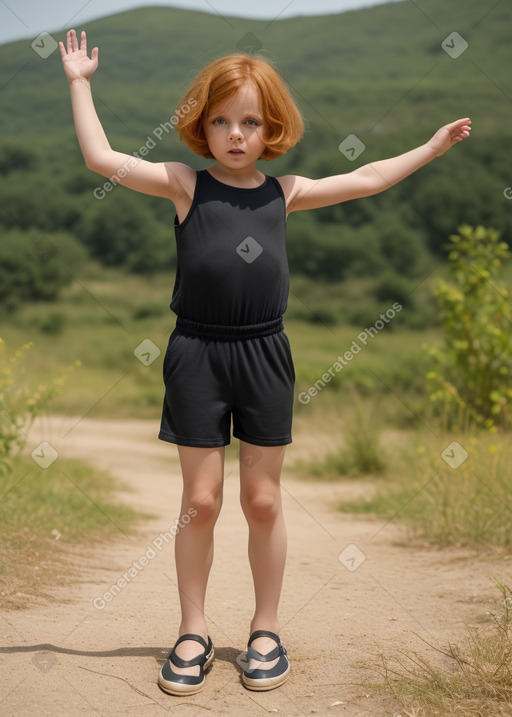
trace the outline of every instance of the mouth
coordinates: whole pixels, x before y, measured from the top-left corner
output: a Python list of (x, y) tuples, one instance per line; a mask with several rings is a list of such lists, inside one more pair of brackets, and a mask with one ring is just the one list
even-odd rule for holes
[(229, 153), (233, 155), (240, 155), (244, 154), (244, 151), (240, 149), (231, 149), (233, 150), (229, 150), (228, 154)]

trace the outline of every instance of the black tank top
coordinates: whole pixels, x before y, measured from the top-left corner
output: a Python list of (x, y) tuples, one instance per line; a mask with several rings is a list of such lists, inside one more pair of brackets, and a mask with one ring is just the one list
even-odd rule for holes
[(280, 184), (274, 177), (266, 176), (263, 184), (255, 188), (237, 188), (218, 181), (206, 169), (198, 172), (193, 201), (189, 212), (181, 225), (175, 218), (175, 232), (177, 248), (177, 273), (170, 307), (180, 317), (201, 323), (234, 326), (257, 324), (279, 318), (286, 310), (289, 288), (289, 272), (285, 246), (286, 212), (285, 199)]

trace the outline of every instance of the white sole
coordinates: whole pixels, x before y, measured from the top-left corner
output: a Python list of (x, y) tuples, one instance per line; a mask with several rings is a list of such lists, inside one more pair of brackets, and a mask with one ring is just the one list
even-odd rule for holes
[[(164, 691), (168, 694), (176, 696), (192, 695), (196, 694), (202, 690), (205, 683), (205, 679), (200, 683), (196, 685), (191, 685), (169, 682), (163, 679), (160, 672), (158, 680), (158, 684), (161, 688)], [(210, 666), (214, 658), (214, 649), (212, 648), (203, 667), (205, 673)]]
[(269, 678), (253, 679), (248, 677), (244, 674), (242, 674), (242, 681), (245, 687), (253, 691), (264, 691), (276, 688), (282, 685), (288, 678), (290, 671), (290, 666), (289, 664), (287, 670), (279, 676)]

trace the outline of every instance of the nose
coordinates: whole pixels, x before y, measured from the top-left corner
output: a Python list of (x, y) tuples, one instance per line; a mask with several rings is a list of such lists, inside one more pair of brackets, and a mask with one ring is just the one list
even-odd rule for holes
[(229, 135), (229, 139), (230, 141), (234, 141), (243, 137), (240, 127), (238, 124), (233, 124), (230, 128)]

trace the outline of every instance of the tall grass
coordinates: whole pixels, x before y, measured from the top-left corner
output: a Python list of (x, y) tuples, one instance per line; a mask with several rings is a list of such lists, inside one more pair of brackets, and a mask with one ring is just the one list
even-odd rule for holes
[(379, 403), (374, 400), (363, 400), (354, 387), (350, 387), (345, 393), (347, 407), (344, 411), (345, 416), (338, 440), (340, 445), (334, 450), (329, 452), (320, 459), (297, 461), (292, 468), (300, 477), (328, 480), (337, 479), (341, 476), (382, 476), (390, 466), (390, 455), (383, 439), (383, 423)]
[(510, 465), (512, 461), (512, 446), (506, 433), (435, 437), (430, 434), (415, 432), (410, 434), (404, 444), (395, 446), (393, 467), (379, 483), (375, 493), (370, 499), (341, 502), (338, 507), (345, 512), (370, 513), (404, 523), (412, 535), (429, 542), (442, 545), (493, 546), (508, 549), (512, 548), (512, 510)]
[(512, 594), (509, 587), (499, 580), (495, 580), (502, 595), (501, 608), (498, 615), (492, 614), (492, 624), (484, 628), (469, 628), (458, 644), (450, 644), (444, 647), (429, 645), (433, 653), (431, 658), (403, 651), (390, 658), (384, 658), (381, 666), (377, 670), (384, 679), (383, 688), (392, 693), (403, 709), (400, 714), (418, 717), (444, 717), (453, 715), (459, 717), (505, 717), (512, 713)]

